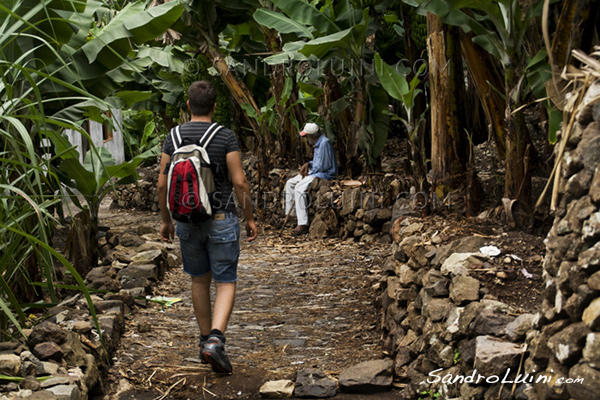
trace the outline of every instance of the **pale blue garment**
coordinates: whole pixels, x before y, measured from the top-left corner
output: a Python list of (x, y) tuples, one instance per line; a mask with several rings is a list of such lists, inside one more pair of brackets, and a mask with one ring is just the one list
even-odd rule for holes
[(309, 175), (313, 175), (319, 178), (329, 180), (336, 178), (338, 171), (334, 148), (329, 139), (323, 134), (319, 138), (315, 145), (313, 160), (310, 163)]

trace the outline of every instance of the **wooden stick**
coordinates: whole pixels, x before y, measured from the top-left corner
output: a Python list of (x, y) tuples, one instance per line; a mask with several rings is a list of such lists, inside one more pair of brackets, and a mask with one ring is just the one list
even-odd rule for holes
[(281, 228), (279, 232), (281, 235), (281, 233), (285, 227), (286, 224), (291, 213), (295, 206), (295, 198), (292, 202), (290, 209), (286, 215), (286, 216), (283, 223)]

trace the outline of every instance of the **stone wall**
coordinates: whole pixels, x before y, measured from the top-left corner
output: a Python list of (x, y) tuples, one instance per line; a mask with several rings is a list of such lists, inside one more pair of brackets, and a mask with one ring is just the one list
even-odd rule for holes
[(152, 227), (140, 226), (137, 233), (113, 234), (110, 230), (100, 241), (103, 264), (92, 269), (84, 279), (88, 288), (109, 292), (91, 294), (99, 326), (102, 333), (102, 342), (83, 293), (77, 293), (50, 309), (42, 322), (25, 331), (27, 341), (0, 342), (0, 374), (15, 377), (16, 381), (0, 384), (0, 400), (13, 400), (26, 398), (50, 400), (57, 399), (84, 400), (104, 392), (104, 383), (102, 377), (108, 370), (108, 362), (117, 348), (125, 326), (125, 318), (137, 307), (146, 307), (146, 298), (168, 267), (179, 265), (179, 259), (172, 253), (167, 254), (167, 250), (173, 250), (175, 245), (162, 243)]
[[(555, 221), (545, 241), (547, 251), (544, 267), (546, 286), (542, 308), (538, 318), (539, 329), (531, 333), (529, 340), (530, 355), (525, 364), (525, 370), (540, 370), (553, 371), (556, 376), (585, 380), (582, 384), (561, 384), (557, 380), (547, 385), (538, 385), (536, 389), (540, 398), (567, 399), (600, 399), (600, 178), (600, 102), (595, 102), (581, 108), (576, 115), (576, 122), (566, 141), (565, 151), (562, 158), (558, 191), (558, 206), (555, 213)], [(588, 101), (600, 95), (600, 82), (590, 88), (586, 97)]]
[[(402, 393), (405, 399), (566, 399), (587, 400), (600, 398), (600, 195), (600, 103), (595, 102), (578, 113), (575, 128), (568, 137), (560, 171), (559, 194), (554, 224), (545, 241), (546, 255), (543, 268), (544, 292), (540, 312), (523, 314), (487, 293), (474, 271), (484, 270), (495, 263), (493, 256), (483, 251), (495, 238), (472, 236), (452, 240), (452, 229), (438, 231), (443, 222), (430, 228), (427, 220), (402, 216), (395, 222), (391, 230), (393, 238), (392, 255), (385, 264), (386, 277), (382, 280), (380, 301), (384, 334), (384, 352), (394, 360), (396, 381), (406, 386)], [(557, 144), (556, 151), (560, 158), (561, 146)]]
[[(407, 399), (428, 398), (497, 399), (502, 386), (495, 377), (502, 379), (509, 368), (513, 377), (526, 349), (524, 343), (525, 333), (532, 328), (534, 314), (519, 314), (513, 307), (497, 300), (481, 283), (474, 271), (485, 270), (501, 279), (503, 275), (497, 266), (504, 262), (481, 252), (486, 246), (494, 243), (496, 238), (477, 236), (457, 237), (457, 227), (438, 218), (399, 217), (392, 228), (393, 239), (392, 254), (384, 266), (385, 277), (381, 282), (382, 293), (380, 297), (385, 353), (393, 359), (396, 381), (406, 386), (401, 395)], [(522, 396), (526, 388), (519, 384), (514, 391)], [(503, 385), (503, 394), (512, 392), (512, 385)]]
[[(351, 238), (367, 243), (376, 242), (386, 244), (392, 243), (389, 234), (392, 217), (407, 213), (418, 214), (419, 204), (424, 200), (412, 192), (405, 182), (390, 174), (378, 179), (377, 185), (367, 185), (357, 181), (348, 182), (340, 180), (329, 181), (317, 179), (311, 184), (308, 195), (309, 213), (311, 220), (310, 238), (336, 237)], [(281, 227), (286, 217), (284, 210), (284, 193), (286, 180), (292, 177), (298, 172), (274, 168), (265, 177), (259, 174), (258, 161), (255, 156), (246, 155), (242, 165), (249, 181), (255, 212), (261, 224)], [(117, 186), (112, 194), (113, 202), (110, 207), (155, 211), (159, 211), (156, 185), (159, 166), (139, 169), (140, 178), (136, 183)], [(293, 217), (288, 219), (288, 226), (292, 225)], [(374, 186), (384, 188), (377, 191)]]
[(157, 191), (157, 185), (159, 165), (152, 167), (140, 168), (138, 171), (139, 179), (136, 183), (115, 186), (114, 191), (110, 193), (113, 200), (110, 208), (121, 208), (142, 210), (146, 210), (155, 212), (159, 210)]

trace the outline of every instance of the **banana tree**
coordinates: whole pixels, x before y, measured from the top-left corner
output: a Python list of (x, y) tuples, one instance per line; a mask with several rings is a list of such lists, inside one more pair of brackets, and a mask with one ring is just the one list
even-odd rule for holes
[[(341, 162), (348, 172), (356, 174), (360, 171), (359, 148), (372, 165), (381, 152), (387, 136), (388, 118), (381, 113), (387, 106), (387, 98), (377, 89), (374, 71), (365, 67), (370, 56), (365, 40), (375, 32), (377, 27), (369, 15), (369, 9), (357, 10), (349, 6), (348, 2), (342, 2), (320, 10), (309, 3), (299, 0), (273, 0), (279, 11), (257, 11), (254, 16), (257, 21), (263, 25), (286, 33), (293, 38), (284, 44), (281, 52), (265, 59), (266, 64), (276, 65), (302, 62), (302, 67), (308, 67), (307, 72), (299, 71), (298, 83), (300, 88), (309, 86), (326, 90), (324, 98), (330, 101), (320, 110), (312, 110), (316, 113), (328, 115), (335, 121), (332, 129), (335, 135)], [(330, 98), (327, 94), (337, 93), (339, 97)]]
[(405, 2), (411, 3), (439, 16), (444, 23), (461, 26), (465, 31), (473, 33), (472, 41), (499, 60), (503, 68), (505, 106), (504, 115), (506, 126), (506, 164), (504, 197), (509, 200), (504, 203), (512, 205), (506, 209), (511, 215), (511, 207), (517, 202), (526, 212), (521, 215), (522, 220), (516, 223), (525, 223), (525, 215), (531, 215), (531, 170), (529, 163), (531, 152), (530, 141), (521, 106), (527, 90), (524, 80), (526, 76), (525, 72), (528, 62), (533, 55), (528, 54), (524, 45), (526, 32), (533, 17), (541, 15), (543, 0), (538, 0), (525, 10), (518, 0), (495, 0), (491, 1), (479, 0), (448, 1), (444, 0), (409, 0)]
[(424, 64), (410, 82), (393, 67), (384, 62), (380, 55), (376, 53), (375, 60), (375, 66), (378, 77), (384, 90), (393, 98), (400, 101), (404, 110), (405, 116), (393, 116), (400, 119), (406, 129), (411, 147), (414, 179), (418, 184), (421, 191), (425, 191), (427, 183), (426, 179), (427, 171), (425, 147), (425, 137), (424, 124), (425, 112), (416, 116), (416, 102), (419, 95), (422, 91), (418, 87), (421, 82), (420, 77), (424, 71), (425, 66)]

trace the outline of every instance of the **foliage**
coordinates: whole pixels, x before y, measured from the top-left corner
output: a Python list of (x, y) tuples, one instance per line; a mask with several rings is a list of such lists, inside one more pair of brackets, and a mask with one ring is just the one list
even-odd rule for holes
[[(65, 129), (71, 129), (90, 139), (80, 125), (86, 118), (102, 121), (108, 108), (150, 100), (152, 94), (134, 89), (118, 91), (119, 85), (148, 83), (140, 72), (155, 65), (149, 58), (168, 64), (172, 49), (153, 51), (143, 44), (166, 30), (184, 11), (179, 2), (167, 3), (149, 10), (139, 8), (142, 3), (129, 3), (118, 12), (107, 8), (97, 1), (52, 1), (15, 0), (10, 6), (0, 4), (0, 76), (0, 166), (0, 193), (0, 281), (2, 292), (0, 299), (0, 336), (13, 335), (26, 327), (25, 307), (42, 306), (45, 301), (55, 304), (58, 300), (57, 281), (62, 275), (59, 264), (76, 283), (68, 288), (83, 291), (94, 316), (94, 310), (89, 294), (79, 273), (65, 257), (52, 248), (51, 239), (58, 216), (62, 215), (64, 201), (68, 195), (62, 185), (81, 192), (92, 217), (96, 217), (100, 202), (115, 182), (129, 181), (135, 177), (135, 168), (145, 157), (156, 154), (154, 149), (120, 165), (115, 165), (104, 149), (92, 147), (83, 165), (79, 161), (79, 155), (61, 133)], [(149, 125), (146, 130), (146, 145), (151, 148), (150, 129)], [(71, 190), (70, 198), (83, 209)], [(157, 54), (166, 56), (162, 62)]]

